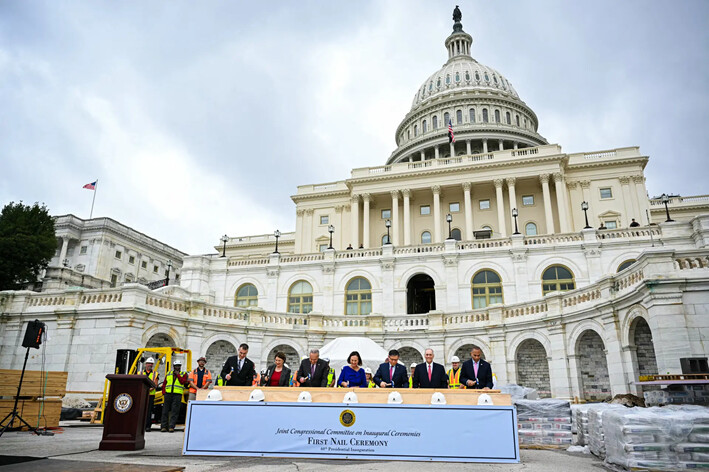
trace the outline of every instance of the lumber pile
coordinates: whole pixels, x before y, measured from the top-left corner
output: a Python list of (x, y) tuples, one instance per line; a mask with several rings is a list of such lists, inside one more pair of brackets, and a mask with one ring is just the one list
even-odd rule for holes
[[(49, 371), (45, 372), (37, 371), (25, 371), (24, 377), (18, 403), (18, 411), (21, 417), (31, 425), (37, 427), (58, 427), (61, 414), (62, 399), (66, 393), (67, 372)], [(21, 374), (21, 370), (0, 369), (0, 376), (8, 380), (0, 385), (0, 418), (3, 418), (12, 411)], [(13, 426), (19, 425), (16, 421)]]

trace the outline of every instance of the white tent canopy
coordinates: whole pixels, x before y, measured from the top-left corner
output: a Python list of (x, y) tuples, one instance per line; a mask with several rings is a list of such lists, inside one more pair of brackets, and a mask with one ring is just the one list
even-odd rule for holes
[(360, 354), (363, 363), (362, 367), (369, 367), (375, 373), (379, 365), (384, 362), (389, 352), (369, 338), (361, 337), (343, 337), (335, 339), (324, 346), (320, 350), (320, 358), (330, 358), (330, 366), (334, 368), (338, 377), (342, 367), (348, 364), (347, 359), (352, 351), (356, 351)]

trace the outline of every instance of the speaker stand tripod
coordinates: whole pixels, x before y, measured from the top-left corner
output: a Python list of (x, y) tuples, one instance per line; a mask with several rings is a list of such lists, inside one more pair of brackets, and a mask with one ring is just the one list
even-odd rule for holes
[(8, 429), (10, 428), (17, 418), (19, 424), (18, 428), (21, 428), (23, 424), (27, 426), (32, 433), (39, 435), (37, 428), (33, 427), (19, 415), (17, 407), (18, 405), (22, 384), (29, 355), (30, 348), (27, 347), (25, 358), (16, 396), (13, 409), (0, 423), (1, 428), (0, 433), (0, 437)]

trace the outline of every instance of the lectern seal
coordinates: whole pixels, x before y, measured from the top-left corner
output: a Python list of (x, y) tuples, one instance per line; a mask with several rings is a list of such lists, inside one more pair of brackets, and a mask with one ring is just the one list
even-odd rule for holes
[(126, 393), (122, 393), (115, 398), (114, 404), (114, 408), (117, 412), (121, 413), (125, 413), (129, 411), (133, 404), (133, 400), (131, 396)]

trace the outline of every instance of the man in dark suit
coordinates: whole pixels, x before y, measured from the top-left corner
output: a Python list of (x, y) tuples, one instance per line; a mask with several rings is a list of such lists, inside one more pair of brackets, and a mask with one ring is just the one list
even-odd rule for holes
[(414, 371), (412, 384), (412, 388), (433, 388), (448, 389), (448, 378), (443, 365), (433, 362), (434, 356), (433, 349), (429, 348), (424, 351), (425, 362), (417, 365)]
[(382, 388), (408, 388), (408, 377), (406, 367), (398, 363), (399, 353), (396, 349), (389, 350), (389, 361), (381, 364), (373, 378), (374, 382)]
[(309, 358), (303, 360), (296, 374), (296, 378), (302, 387), (327, 387), (329, 368), (329, 364), (323, 360), (319, 358), (319, 349), (310, 349)]
[(475, 346), (471, 349), (471, 359), (463, 363), (461, 367), (460, 382), (468, 388), (477, 389), (491, 389), (493, 386), (492, 370), (490, 364), (481, 359), (482, 352), (479, 347)]
[(253, 362), (246, 357), (249, 347), (245, 342), (239, 346), (237, 355), (229, 357), (224, 364), (220, 376), (226, 380), (226, 386), (252, 386), (253, 380), (255, 373), (255, 367)]

